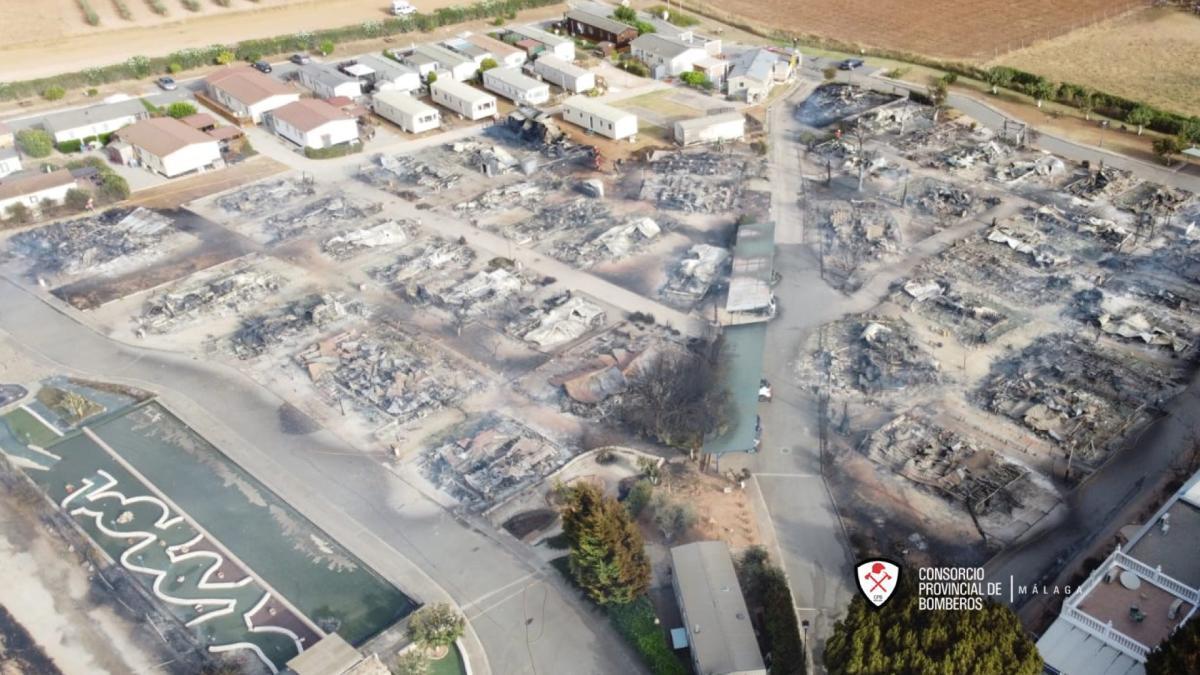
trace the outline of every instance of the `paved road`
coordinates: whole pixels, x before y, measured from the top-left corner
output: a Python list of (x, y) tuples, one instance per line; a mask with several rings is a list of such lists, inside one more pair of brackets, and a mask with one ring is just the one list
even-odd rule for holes
[(465, 643), (476, 674), (623, 673), (644, 672), (634, 656), (609, 627), (606, 620), (566, 588), (554, 570), (532, 558), (517, 542), (481, 523), (460, 520), (390, 470), (376, 457), (363, 453), (326, 431), (300, 437), (283, 433), (277, 417), (282, 400), (233, 369), (200, 359), (119, 344), (92, 332), (51, 306), (52, 299), (37, 297), (8, 279), (0, 279), (0, 330), (66, 372), (140, 386), (159, 393), (164, 403), (307, 517), (399, 587), (425, 602), (449, 599), (466, 609), (474, 630)]

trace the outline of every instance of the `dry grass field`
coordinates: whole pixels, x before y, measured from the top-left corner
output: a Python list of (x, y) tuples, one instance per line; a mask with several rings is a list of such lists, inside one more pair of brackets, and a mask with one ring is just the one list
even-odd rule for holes
[(1092, 87), (1187, 115), (1200, 115), (1200, 16), (1164, 7), (1134, 13), (1000, 57), (997, 62), (1038, 73), (1056, 81), (1067, 81)]
[(878, 48), (899, 50), (941, 58), (987, 60), (1041, 40), (1046, 40), (1148, 3), (1134, 0), (1013, 0), (1004, 3), (987, 0), (778, 0), (685, 0), (683, 5), (701, 8), (706, 13), (719, 18), (734, 15), (742, 22), (769, 33), (780, 32), (819, 36)]
[[(385, 19), (390, 2), (381, 0), (230, 0), (229, 7), (221, 7), (213, 0), (197, 0), (199, 11), (186, 10), (183, 0), (159, 0), (168, 12), (162, 17), (151, 10), (151, 0), (86, 0), (101, 20), (97, 27), (86, 24), (78, 0), (0, 0), (0, 80), (35, 78), (95, 65), (119, 62), (132, 55), (160, 55), (182, 48), (234, 42), (242, 40)], [(460, 0), (411, 0), (421, 12), (464, 3)], [(121, 19), (117, 12), (118, 2), (130, 11), (130, 20)]]

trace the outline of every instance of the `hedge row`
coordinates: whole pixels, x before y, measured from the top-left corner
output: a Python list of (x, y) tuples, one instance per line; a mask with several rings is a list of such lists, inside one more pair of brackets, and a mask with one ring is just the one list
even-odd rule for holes
[(616, 630), (635, 648), (653, 675), (686, 675), (687, 671), (668, 643), (663, 628), (657, 618), (652, 604), (646, 596), (641, 596), (626, 605), (615, 605), (608, 608), (609, 617)]
[(304, 155), (310, 159), (326, 159), (342, 157), (363, 151), (363, 143), (355, 141), (322, 148), (318, 148), (304, 147)]
[(218, 54), (231, 50), (238, 59), (253, 60), (298, 51), (314, 50), (324, 41), (339, 43), (417, 32), (429, 32), (440, 27), (476, 20), (512, 17), (519, 11), (558, 4), (562, 0), (485, 0), (465, 7), (446, 7), (429, 14), (418, 13), (408, 17), (396, 17), (349, 26), (312, 32), (303, 32), (264, 39), (249, 40), (230, 46), (216, 44), (208, 47), (184, 49), (161, 57), (134, 56), (121, 63), (32, 80), (0, 83), (0, 100), (13, 100), (35, 96), (50, 87), (59, 86), (68, 89), (90, 87), (130, 79), (140, 79), (155, 73), (165, 73), (174, 70), (189, 69), (216, 63)]

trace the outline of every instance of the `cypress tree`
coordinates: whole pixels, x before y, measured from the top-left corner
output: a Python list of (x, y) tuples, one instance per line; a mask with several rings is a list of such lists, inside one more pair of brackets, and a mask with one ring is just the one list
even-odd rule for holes
[(1176, 630), (1148, 655), (1145, 666), (1147, 675), (1200, 675), (1200, 621), (1194, 617)]
[(593, 601), (601, 605), (626, 604), (646, 592), (650, 582), (650, 567), (644, 551), (644, 544), (641, 533), (629, 516), (628, 511), (616, 500), (605, 496), (593, 485), (583, 483), (563, 491), (567, 501), (563, 514), (563, 529), (570, 547), (569, 568), (574, 579)]

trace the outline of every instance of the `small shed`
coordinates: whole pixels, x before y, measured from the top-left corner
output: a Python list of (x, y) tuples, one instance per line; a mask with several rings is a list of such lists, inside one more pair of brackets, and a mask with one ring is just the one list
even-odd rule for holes
[(440, 114), (437, 109), (405, 93), (399, 92), (381, 92), (374, 97), (373, 104), (374, 112), (380, 116), (398, 125), (405, 131), (411, 133), (420, 133), (438, 128), (440, 124)]
[(742, 139), (745, 134), (745, 116), (740, 112), (735, 111), (678, 121), (674, 124), (674, 136), (677, 143), (685, 146), (703, 143), (711, 143)]

